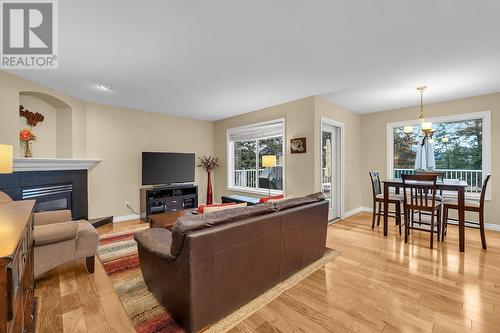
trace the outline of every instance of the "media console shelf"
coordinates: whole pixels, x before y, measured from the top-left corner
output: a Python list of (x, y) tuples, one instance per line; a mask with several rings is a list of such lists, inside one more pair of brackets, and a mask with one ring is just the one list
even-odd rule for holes
[(140, 193), (140, 208), (141, 220), (148, 223), (151, 215), (169, 212), (173, 212), (185, 209), (198, 208), (198, 187), (195, 185), (175, 185), (177, 186), (153, 187), (141, 188)]

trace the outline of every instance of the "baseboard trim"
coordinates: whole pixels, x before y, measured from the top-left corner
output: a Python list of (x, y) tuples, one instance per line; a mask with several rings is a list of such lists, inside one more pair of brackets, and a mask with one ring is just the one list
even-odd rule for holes
[[(345, 213), (343, 219), (350, 217), (357, 214), (361, 212), (372, 212), (372, 208), (368, 207), (359, 207)], [(488, 230), (496, 231), (500, 231), (500, 224), (485, 223), (485, 229)]]
[(485, 229), (490, 230), (496, 231), (500, 231), (500, 225), (497, 224), (485, 223)]
[(134, 214), (130, 214), (132, 215), (114, 216), (113, 219), (113, 223), (120, 222), (121, 222), (138, 219), (140, 218), (140, 215)]
[(359, 213), (362, 212), (370, 212), (371, 210), (371, 208), (367, 207), (359, 207), (344, 213), (343, 219), (344, 219)]

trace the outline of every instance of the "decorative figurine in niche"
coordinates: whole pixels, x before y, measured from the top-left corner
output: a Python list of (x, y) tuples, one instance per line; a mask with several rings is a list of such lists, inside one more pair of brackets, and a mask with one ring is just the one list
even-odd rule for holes
[(39, 123), (44, 122), (44, 116), (38, 112), (34, 113), (26, 109), (21, 105), (19, 105), (19, 112), (20, 116), (26, 118), (26, 121), (30, 128), (25, 128), (20, 131), (19, 135), (22, 146), (23, 144), (24, 156), (26, 158), (32, 157), (31, 147), (31, 142), (36, 141), (36, 137), (31, 130)]

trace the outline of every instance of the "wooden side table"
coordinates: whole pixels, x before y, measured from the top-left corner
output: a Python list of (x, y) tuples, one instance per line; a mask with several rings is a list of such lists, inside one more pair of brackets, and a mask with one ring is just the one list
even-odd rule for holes
[(188, 214), (192, 214), (193, 209), (188, 209), (186, 210), (181, 210), (173, 212), (168, 212), (156, 214), (149, 216), (149, 222), (150, 228), (163, 228), (171, 230), (177, 219), (178, 218)]

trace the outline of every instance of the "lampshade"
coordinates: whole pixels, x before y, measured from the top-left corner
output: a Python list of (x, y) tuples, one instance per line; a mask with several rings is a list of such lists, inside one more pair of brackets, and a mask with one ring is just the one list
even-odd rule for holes
[(412, 127), (414, 126), (404, 126), (404, 133), (409, 134), (413, 133), (414, 128)]
[(276, 156), (274, 155), (263, 155), (262, 158), (262, 167), (268, 168), (271, 167), (275, 167), (276, 165)]
[(423, 122), (421, 126), (422, 130), (431, 130), (432, 128), (432, 122)]
[(12, 145), (8, 145), (0, 144), (0, 174), (9, 174), (13, 172), (13, 147)]

